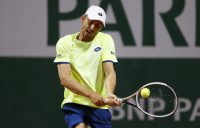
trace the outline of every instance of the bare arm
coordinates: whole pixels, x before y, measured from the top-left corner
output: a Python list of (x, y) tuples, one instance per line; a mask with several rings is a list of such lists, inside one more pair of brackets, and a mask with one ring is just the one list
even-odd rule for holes
[(85, 88), (82, 86), (75, 80), (71, 77), (71, 69), (70, 64), (59, 64), (57, 65), (58, 71), (58, 73), (60, 80), (61, 85), (67, 88), (71, 91), (77, 94), (85, 96), (89, 98), (90, 98), (90, 99), (95, 105), (100, 106), (104, 105), (103, 98), (102, 96), (89, 89)]
[(107, 95), (112, 94), (114, 94), (114, 92), (116, 84), (116, 75), (113, 65), (114, 64), (110, 62), (106, 62), (102, 64), (104, 65), (103, 66), (105, 74), (105, 83), (106, 87)]
[(111, 106), (121, 105), (119, 104), (121, 104), (118, 99), (116, 95), (115, 96), (114, 92), (116, 85), (116, 74), (114, 69), (113, 64), (112, 62), (106, 62), (102, 64), (104, 65), (103, 66), (105, 74), (105, 84), (108, 98), (110, 101), (105, 104), (107, 104)]

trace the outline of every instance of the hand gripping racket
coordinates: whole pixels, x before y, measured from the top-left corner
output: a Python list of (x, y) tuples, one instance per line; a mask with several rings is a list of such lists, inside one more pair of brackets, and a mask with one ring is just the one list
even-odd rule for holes
[[(121, 102), (132, 106), (137, 108), (146, 114), (153, 117), (166, 117), (171, 115), (177, 110), (178, 104), (178, 99), (174, 89), (165, 83), (159, 82), (150, 82), (152, 83), (145, 84), (134, 93), (131, 95), (127, 97), (119, 99)], [(143, 88), (148, 88), (150, 91), (150, 96), (145, 98), (141, 96), (141, 94), (140, 93)], [(135, 100), (135, 101), (133, 100), (134, 98)]]

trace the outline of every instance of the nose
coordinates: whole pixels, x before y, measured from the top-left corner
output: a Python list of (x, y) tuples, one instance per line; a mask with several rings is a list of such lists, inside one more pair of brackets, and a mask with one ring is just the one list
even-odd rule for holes
[(93, 23), (90, 27), (91, 30), (94, 30), (94, 26), (95, 27)]

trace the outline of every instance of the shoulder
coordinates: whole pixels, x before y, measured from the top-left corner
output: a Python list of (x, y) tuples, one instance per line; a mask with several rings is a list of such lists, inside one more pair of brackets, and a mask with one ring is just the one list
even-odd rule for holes
[(99, 32), (97, 35), (98, 38), (105, 39), (111, 38), (113, 37), (109, 34), (103, 33), (104, 32)]
[(59, 46), (64, 46), (62, 47), (66, 46), (70, 46), (71, 45), (74, 38), (75, 38), (76, 34), (69, 34), (71, 35), (66, 35), (60, 38), (59, 39), (56, 45)]
[(102, 33), (104, 32), (99, 32), (97, 35), (97, 39), (96, 40), (102, 44), (114, 43), (112, 36), (110, 34)]
[(76, 34), (69, 34), (71, 35), (66, 35), (60, 38), (59, 38), (58, 42), (64, 42), (65, 41), (66, 42), (72, 40), (74, 39), (72, 38), (74, 38)]
[(108, 45), (114, 45), (114, 41), (111, 35), (109, 34), (104, 33), (100, 32), (99, 32), (97, 36), (97, 40), (103, 45), (107, 46)]

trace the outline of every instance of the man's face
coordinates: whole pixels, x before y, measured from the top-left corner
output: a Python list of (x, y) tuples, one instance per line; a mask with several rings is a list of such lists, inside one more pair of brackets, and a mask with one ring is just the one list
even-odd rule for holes
[(82, 31), (84, 34), (85, 38), (92, 38), (93, 39), (96, 35), (103, 27), (103, 25), (101, 21), (95, 20), (91, 20), (86, 16), (85, 15), (82, 19)]

